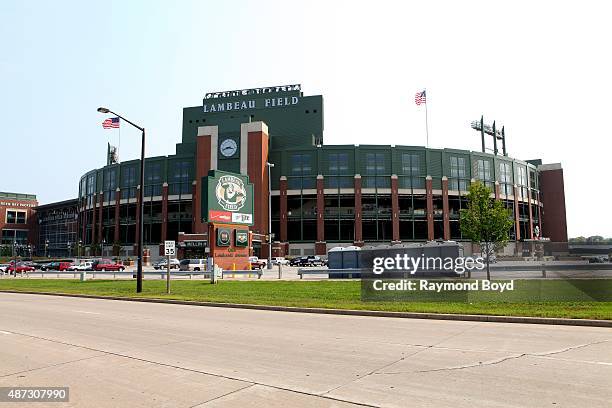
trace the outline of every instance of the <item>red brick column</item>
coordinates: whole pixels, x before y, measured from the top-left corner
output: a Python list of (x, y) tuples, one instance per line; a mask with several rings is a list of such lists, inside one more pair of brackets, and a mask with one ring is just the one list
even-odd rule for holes
[(201, 221), (201, 213), (200, 208), (201, 202), (201, 198), (198, 193), (198, 181), (194, 180), (192, 183), (192, 233), (203, 233), (206, 231), (201, 231), (202, 228), (205, 228), (204, 225)]
[(432, 177), (427, 175), (426, 180), (426, 199), (427, 211), (426, 209), (427, 217), (427, 221), (428, 239), (429, 241), (434, 240), (434, 232), (433, 209), (433, 202), (432, 181)]
[[(250, 182), (253, 183), (254, 191), (254, 223), (252, 230), (257, 233), (264, 234), (268, 234), (268, 207), (269, 203), (268, 180), (268, 171), (267, 167), (269, 140), (267, 126), (262, 122), (252, 122), (241, 124), (241, 146), (246, 138), (247, 152), (247, 160), (246, 167)], [(262, 246), (262, 251), (267, 254), (267, 247)], [(241, 161), (243, 152), (241, 148)]]
[(120, 239), (120, 205), (121, 193), (119, 188), (117, 188), (115, 192), (115, 220), (114, 237), (114, 241), (119, 243)]
[(140, 219), (141, 213), (139, 209), (140, 205), (140, 195), (139, 191), (141, 187), (140, 185), (137, 186), (136, 197), (136, 218), (135, 237), (135, 241), (133, 245), (133, 249), (135, 254), (139, 254), (138, 242), (140, 237), (140, 227), (139, 229)]
[(282, 243), (287, 242), (287, 228), (288, 222), (287, 215), (287, 190), (288, 184), (286, 176), (281, 176), (280, 181), (280, 240)]
[(391, 177), (391, 188), (392, 210), (392, 242), (400, 242), (399, 206), (398, 187), (398, 176), (394, 174)]
[(159, 254), (160, 256), (164, 254), (164, 241), (167, 240), (168, 215), (168, 183), (164, 182), (162, 186), (162, 213), (161, 236), (161, 240)]
[(531, 201), (531, 189), (529, 186), (527, 189), (528, 208), (529, 228), (529, 239), (534, 239), (533, 226), (533, 217)]
[(93, 194), (92, 215), (92, 240), (91, 244), (95, 244), (97, 240), (96, 229), (96, 222), (97, 216), (96, 218), (97, 200), (97, 194)]
[(315, 255), (326, 255), (326, 247), (324, 231), (324, 213), (325, 209), (324, 200), (324, 179), (322, 175), (317, 175), (316, 183), (317, 197), (317, 241), (315, 244)]
[(355, 233), (354, 244), (358, 246), (363, 246), (362, 223), (362, 180), (360, 175), (356, 174), (354, 178), (354, 182), (355, 212)]
[(444, 240), (450, 240), (450, 231), (449, 210), (448, 187), (448, 179), (445, 175), (442, 179), (442, 190), (443, 212), (443, 236)]
[(201, 182), (202, 177), (206, 177), (210, 169), (216, 169), (218, 130), (218, 126), (205, 126), (198, 128), (198, 132), (196, 140), (196, 171), (194, 185), (192, 189), (192, 212), (193, 216), (192, 225), (192, 229), (193, 233), (206, 233), (207, 229), (205, 224), (202, 223), (201, 204), (201, 192), (197, 187)]
[(515, 221), (514, 219), (515, 225), (516, 241), (519, 241), (521, 237), (520, 230), (519, 211), (518, 192), (518, 188), (516, 184), (513, 186), (514, 204), (514, 209)]
[(99, 205), (98, 236), (98, 240), (97, 238), (98, 243), (102, 244), (103, 240), (103, 213), (104, 193), (100, 191), (99, 196)]
[(83, 202), (81, 210), (81, 221), (82, 235), (82, 239), (81, 237), (82, 244), (85, 244), (86, 240), (86, 235), (87, 215), (87, 210), (86, 206), (87, 200), (83, 198)]

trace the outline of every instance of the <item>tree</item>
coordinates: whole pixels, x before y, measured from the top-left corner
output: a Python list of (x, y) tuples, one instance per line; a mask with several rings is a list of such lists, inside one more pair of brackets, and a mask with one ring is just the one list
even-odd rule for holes
[(502, 202), (491, 198), (492, 191), (478, 180), (470, 185), (469, 192), (467, 196), (468, 201), (467, 205), (467, 209), (462, 209), (460, 213), (460, 224), (462, 235), (484, 247), (487, 270), (487, 280), (490, 280), (490, 256), (493, 251), (501, 249), (506, 245), (509, 239), (509, 232), (513, 225), (513, 221), (509, 210), (505, 208)]

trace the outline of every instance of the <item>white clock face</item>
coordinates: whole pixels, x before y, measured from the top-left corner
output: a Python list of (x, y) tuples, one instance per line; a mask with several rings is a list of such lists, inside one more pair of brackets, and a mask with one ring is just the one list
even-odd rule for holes
[(234, 155), (236, 153), (237, 149), (237, 144), (235, 140), (231, 139), (226, 139), (221, 143), (220, 148), (221, 154), (226, 157), (230, 157)]

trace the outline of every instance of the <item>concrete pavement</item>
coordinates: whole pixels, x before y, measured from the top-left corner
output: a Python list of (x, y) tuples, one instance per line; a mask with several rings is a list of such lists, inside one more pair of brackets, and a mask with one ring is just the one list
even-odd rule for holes
[(70, 403), (55, 403), (51, 406), (142, 407), (346, 407), (352, 406), (427, 407), (608, 407), (612, 397), (612, 330), (604, 328), (402, 319), (275, 312), (0, 293), (0, 386), (70, 386)]

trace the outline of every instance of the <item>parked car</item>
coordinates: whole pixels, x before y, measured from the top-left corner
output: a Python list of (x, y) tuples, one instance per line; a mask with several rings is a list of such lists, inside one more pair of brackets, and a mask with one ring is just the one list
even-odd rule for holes
[(265, 268), (267, 264), (267, 260), (260, 259), (256, 256), (252, 256), (248, 258), (251, 266), (251, 269), (261, 269)]
[(112, 260), (106, 259), (100, 259), (102, 260), (97, 260), (93, 262), (92, 269), (95, 271), (123, 271), (125, 270), (125, 266), (121, 264), (113, 262)]
[(290, 263), (291, 266), (309, 267), (312, 266), (324, 266), (326, 265), (326, 261), (325, 261), (318, 256), (314, 256), (310, 255), (311, 256), (305, 256), (298, 258), (294, 258)]
[(205, 271), (207, 268), (207, 259), (184, 259), (179, 262), (179, 269), (182, 271)]
[(18, 273), (22, 274), (24, 273), (33, 272), (34, 268), (30, 266), (26, 265), (22, 263), (17, 263), (16, 268), (14, 262), (10, 262), (8, 269), (7, 267), (7, 272), (10, 274), (14, 274)]
[(85, 261), (87, 262), (82, 262), (78, 264), (74, 264), (67, 270), (78, 271), (92, 271), (93, 269), (93, 262), (91, 261)]
[(59, 262), (47, 262), (49, 263), (44, 263), (40, 265), (40, 270), (44, 271), (53, 270), (58, 270), (59, 266)]
[(0, 272), (3, 274), (7, 272), (9, 265), (10, 264), (0, 264)]
[(286, 258), (282, 257), (273, 257), (272, 260), (272, 264), (275, 265), (285, 265), (289, 264), (289, 262)]
[[(153, 264), (154, 269), (156, 270), (163, 269), (167, 269), (167, 258), (163, 258)], [(171, 258), (170, 261), (170, 269), (180, 269), (180, 264), (179, 260), (175, 258)]]

